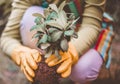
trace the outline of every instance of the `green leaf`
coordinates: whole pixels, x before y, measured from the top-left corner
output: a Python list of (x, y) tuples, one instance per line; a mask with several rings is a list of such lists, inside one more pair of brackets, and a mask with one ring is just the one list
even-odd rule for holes
[(60, 44), (60, 46), (63, 51), (67, 51), (68, 49), (68, 43), (66, 39), (63, 39)]
[(51, 42), (52, 40), (52, 39), (49, 35), (48, 37), (48, 41)]
[(64, 35), (69, 36), (73, 35), (74, 34), (74, 30), (68, 30), (64, 32)]
[(32, 26), (33, 27), (29, 30), (31, 31), (36, 30), (41, 32), (45, 32), (44, 27), (43, 29), (44, 25), (44, 24), (40, 25), (36, 25)]
[(37, 17), (46, 18), (41, 14), (39, 13), (35, 13), (31, 15), (33, 15), (33, 16)]
[(79, 19), (79, 16), (77, 19), (73, 21), (71, 25), (68, 27), (70, 27), (76, 23)]
[(56, 28), (49, 28), (48, 31), (49, 33), (53, 33), (54, 32), (59, 30)]
[(59, 7), (59, 11), (62, 11), (66, 4), (66, 1), (63, 1)]
[(37, 45), (41, 44), (42, 43), (46, 43), (47, 41), (47, 39), (48, 35), (46, 34), (45, 33), (39, 41), (38, 41)]
[(45, 17), (47, 17), (50, 13), (51, 12), (47, 9), (45, 9), (44, 12)]
[(67, 31), (70, 27), (68, 26), (70, 26), (72, 22), (70, 21), (69, 20), (65, 26), (65, 27)]
[(58, 9), (56, 5), (54, 4), (50, 4), (49, 7), (53, 10), (58, 13)]
[(40, 37), (41, 33), (38, 33), (34, 34), (32, 38), (36, 38)]
[(61, 59), (61, 55), (60, 55), (58, 50), (56, 48), (55, 53), (55, 55), (58, 59), (59, 61)]
[(37, 24), (41, 24), (42, 22), (42, 18), (40, 17), (36, 17), (34, 22)]
[(42, 48), (43, 50), (48, 48), (50, 45), (49, 43), (44, 43), (39, 46), (41, 46), (41, 50)]
[(44, 22), (47, 23), (45, 24), (53, 27), (56, 27), (62, 30), (63, 29), (62, 25), (60, 25), (57, 21), (53, 20), (49, 20), (49, 21)]
[(59, 38), (60, 40), (63, 33), (62, 31), (57, 31), (53, 33), (52, 32), (51, 39), (52, 37), (52, 42), (55, 42), (59, 40)]
[(52, 12), (48, 15), (47, 20), (56, 19), (57, 19), (58, 16), (56, 12)]
[(74, 20), (75, 19), (75, 15), (71, 13), (69, 17), (69, 20)]
[(47, 58), (51, 56), (52, 54), (52, 49), (51, 49), (45, 54), (45, 58)]
[(39, 26), (36, 25), (32, 26), (33, 27), (29, 30), (32, 31), (38, 28), (38, 27)]
[(60, 11), (59, 14), (59, 18), (57, 19), (59, 24), (65, 29), (65, 27), (67, 23), (67, 16), (65, 12), (66, 11)]

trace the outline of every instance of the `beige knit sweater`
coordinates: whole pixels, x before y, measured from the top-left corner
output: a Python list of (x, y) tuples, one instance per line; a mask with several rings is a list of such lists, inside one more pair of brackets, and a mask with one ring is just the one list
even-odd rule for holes
[[(86, 4), (85, 5), (85, 11), (84, 9), (82, 24), (78, 33), (78, 39), (72, 39), (72, 41), (71, 41), (79, 53), (81, 55), (91, 47), (91, 45), (93, 45), (97, 38), (100, 31), (101, 26), (102, 16), (103, 12), (104, 4), (106, 0), (85, 0)], [(42, 0), (14, 0), (12, 4), (13, 8), (7, 24), (6, 25), (6, 26), (2, 34), (0, 44), (2, 49), (6, 54), (10, 56), (12, 52), (12, 51), (17, 45), (21, 45), (21, 40), (19, 28), (20, 28), (20, 22), (24, 13), (26, 10), (28, 8), (33, 5), (39, 5), (40, 7)], [(64, 0), (46, 0), (50, 3), (54, 1), (55, 3), (59, 3), (57, 2), (62, 1)]]

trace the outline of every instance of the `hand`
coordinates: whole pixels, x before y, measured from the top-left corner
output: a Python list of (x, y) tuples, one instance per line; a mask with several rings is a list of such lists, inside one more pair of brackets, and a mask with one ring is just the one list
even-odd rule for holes
[(40, 51), (34, 50), (36, 49), (31, 49), (27, 47), (23, 46), (17, 46), (13, 51), (11, 55), (12, 59), (16, 62), (16, 64), (20, 66), (22, 71), (23, 71), (29, 81), (33, 82), (33, 78), (35, 75), (34, 70), (36, 70), (38, 66), (37, 67), (37, 62), (40, 62), (41, 60), (41, 56), (39, 52)]
[(63, 78), (64, 78), (68, 77), (71, 73), (71, 67), (77, 62), (79, 57), (78, 58), (78, 54), (76, 50), (73, 45), (69, 43), (69, 47), (67, 52), (64, 52), (60, 51), (60, 55), (63, 57), (59, 60), (58, 59), (55, 55), (51, 55), (50, 57), (45, 60), (47, 61), (45, 61), (48, 65), (48, 66), (52, 67), (50, 66), (54, 66), (58, 64), (62, 64), (58, 67), (57, 72), (58, 73), (60, 73)]

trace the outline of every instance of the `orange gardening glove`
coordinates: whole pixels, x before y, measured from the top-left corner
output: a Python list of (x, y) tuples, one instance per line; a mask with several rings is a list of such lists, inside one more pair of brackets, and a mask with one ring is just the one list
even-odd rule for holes
[(41, 56), (39, 52), (40, 51), (34, 50), (36, 49), (31, 49), (27, 47), (23, 46), (19, 45), (21, 46), (17, 46), (12, 52), (11, 56), (13, 60), (14, 60), (16, 64), (20, 66), (22, 71), (23, 71), (29, 81), (33, 82), (33, 78), (35, 75), (34, 70), (36, 70), (38, 66), (37, 67), (37, 62), (40, 62), (41, 60)]
[(64, 78), (68, 77), (71, 73), (71, 67), (77, 62), (79, 57), (78, 58), (78, 54), (76, 50), (73, 45), (69, 43), (69, 47), (67, 52), (64, 52), (60, 51), (60, 55), (63, 57), (59, 60), (58, 59), (55, 55), (51, 55), (50, 57), (45, 60), (47, 61), (45, 61), (48, 65), (48, 66), (52, 67), (50, 66), (54, 66), (61, 63), (62, 64), (58, 67), (57, 72), (57, 73), (62, 74), (60, 75)]

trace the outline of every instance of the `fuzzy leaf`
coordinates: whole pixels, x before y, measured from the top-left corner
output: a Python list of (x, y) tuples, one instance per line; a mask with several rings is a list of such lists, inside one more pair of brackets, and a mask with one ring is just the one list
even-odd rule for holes
[(48, 41), (51, 42), (52, 40), (52, 39), (49, 35), (48, 37)]
[(70, 21), (69, 20), (65, 26), (65, 27), (67, 31), (70, 27), (68, 26), (70, 26), (72, 22)]
[(52, 49), (50, 50), (45, 54), (45, 58), (47, 58), (51, 56), (52, 54)]
[(49, 14), (47, 18), (47, 20), (56, 19), (58, 17), (56, 12), (53, 12)]
[(63, 1), (59, 7), (59, 11), (62, 11), (66, 4), (66, 1)]
[(31, 38), (36, 38), (40, 37), (41, 34), (39, 33), (38, 33), (34, 34), (35, 35)]
[(41, 50), (42, 48), (43, 50), (49, 47), (51, 45), (48, 43), (44, 43), (39, 46), (41, 46)]
[(56, 42), (57, 40), (61, 39), (61, 37), (63, 33), (62, 31), (57, 31), (53, 33), (52, 32), (51, 38), (52, 36), (52, 42)]
[(57, 21), (53, 20), (49, 20), (51, 21), (46, 21), (45, 23), (50, 26), (60, 28), (58, 29), (63, 29), (62, 26), (63, 25), (60, 25)]
[(48, 9), (45, 9), (44, 12), (45, 17), (47, 17), (50, 13)]
[(33, 15), (33, 16), (37, 17), (46, 18), (41, 14), (39, 13), (35, 13), (31, 15)]
[(63, 51), (67, 51), (68, 49), (68, 43), (66, 39), (63, 39), (60, 44), (60, 46)]
[(53, 33), (54, 32), (59, 30), (56, 28), (49, 28), (48, 31), (49, 33)]
[(73, 14), (72, 13), (69, 17), (69, 20), (74, 20), (75, 19), (75, 15)]
[(48, 38), (47, 34), (44, 34), (40, 40), (38, 41), (37, 45), (41, 44), (42, 43), (46, 43), (47, 41), (47, 36)]
[(58, 58), (59, 61), (61, 58), (61, 57), (58, 50), (56, 48), (55, 52), (55, 56)]
[(76, 23), (79, 19), (79, 17), (75, 20), (74, 20), (70, 26), (70, 27)]
[(43, 30), (44, 24), (41, 25), (37, 25), (31, 26), (33, 27), (29, 30), (31, 31), (36, 30), (41, 32), (45, 32), (44, 28)]
[(36, 17), (34, 22), (37, 24), (41, 24), (43, 22), (41, 17)]
[(38, 25), (36, 25), (32, 26), (33, 27), (29, 30), (32, 31), (38, 28)]
[(74, 34), (74, 30), (68, 30), (64, 32), (64, 35), (69, 36), (73, 35)]
[(67, 16), (65, 12), (66, 11), (61, 11), (60, 13), (59, 11), (59, 16), (58, 21), (61, 26), (65, 29), (65, 25), (67, 24)]
[(58, 13), (58, 9), (56, 5), (54, 4), (50, 4), (49, 7), (53, 10)]

